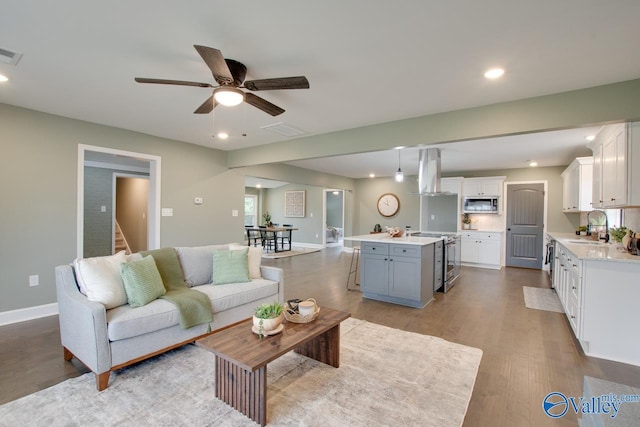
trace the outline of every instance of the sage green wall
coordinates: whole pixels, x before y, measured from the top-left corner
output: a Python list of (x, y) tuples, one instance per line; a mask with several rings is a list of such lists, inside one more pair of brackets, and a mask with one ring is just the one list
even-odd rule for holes
[[(0, 193), (2, 197), (0, 208), (0, 263), (0, 312), (46, 304), (55, 302), (54, 266), (71, 262), (76, 256), (77, 153), (79, 143), (156, 155), (162, 157), (161, 206), (174, 208), (174, 217), (161, 217), (161, 246), (200, 245), (243, 240), (243, 216), (231, 217), (232, 208), (242, 212), (244, 205), (244, 176), (226, 167), (226, 155), (221, 151), (109, 127), (0, 104), (0, 126), (2, 133), (0, 164)], [(40, 275), (40, 286), (28, 287), (28, 275)], [(192, 201), (195, 196), (204, 197), (204, 205), (196, 206)]]
[[(322, 232), (324, 232), (323, 219), (323, 189), (319, 187), (313, 186), (294, 184), (290, 184), (281, 187), (269, 189), (263, 189), (263, 211), (267, 211), (271, 214), (272, 222), (280, 225), (285, 224), (290, 224), (299, 229), (293, 232), (292, 239), (294, 243), (305, 243), (318, 245), (322, 245)], [(305, 190), (305, 218), (293, 218), (284, 216), (284, 209), (285, 191), (298, 191)]]
[[(356, 199), (354, 212), (355, 220), (354, 235), (368, 234), (373, 229), (375, 224), (380, 224), (382, 228), (395, 226), (402, 227), (409, 225), (415, 230), (419, 229), (419, 212), (420, 206), (419, 202), (417, 176), (405, 176), (404, 182), (397, 184), (393, 178), (372, 178), (360, 179), (356, 181)], [(393, 193), (400, 199), (400, 207), (398, 212), (395, 216), (387, 218), (380, 215), (377, 209), (377, 201), (383, 193)]]
[(548, 201), (547, 224), (547, 231), (560, 232), (573, 232), (579, 226), (580, 218), (580, 213), (562, 213), (562, 192), (563, 188), (561, 174), (566, 168), (566, 166), (557, 167), (525, 168), (457, 173), (447, 173), (446, 176), (463, 176), (467, 178), (493, 176), (506, 176), (506, 181), (516, 182), (521, 181), (541, 181), (546, 180), (548, 183)]
[(429, 115), (329, 133), (296, 138), (276, 143), (230, 151), (228, 158), (230, 168), (260, 164), (392, 149), (396, 146), (417, 146), (543, 131), (573, 128), (588, 125), (640, 120), (640, 79), (589, 88), (472, 108)]

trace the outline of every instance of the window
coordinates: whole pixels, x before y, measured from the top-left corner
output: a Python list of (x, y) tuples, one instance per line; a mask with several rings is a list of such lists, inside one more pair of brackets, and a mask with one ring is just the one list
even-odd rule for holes
[(257, 226), (257, 195), (247, 195), (246, 193), (245, 198), (244, 221), (244, 225)]

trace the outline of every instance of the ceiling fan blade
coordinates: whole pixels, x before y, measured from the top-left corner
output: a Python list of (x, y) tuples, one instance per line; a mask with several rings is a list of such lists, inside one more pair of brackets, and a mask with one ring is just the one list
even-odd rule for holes
[(210, 69), (216, 81), (221, 85), (233, 85), (234, 79), (222, 54), (218, 49), (198, 45), (194, 45), (195, 48)]
[(188, 81), (172, 80), (162, 79), (148, 78), (144, 78), (136, 77), (135, 81), (139, 83), (165, 84), (176, 85), (213, 88), (214, 86), (208, 83), (194, 82)]
[(209, 98), (194, 111), (194, 114), (207, 114), (211, 112), (217, 105), (217, 103), (213, 97), (213, 95), (212, 94)]
[(273, 116), (276, 116), (285, 112), (285, 110), (269, 102), (262, 98), (251, 93), (245, 93), (245, 102)]
[(244, 87), (252, 91), (270, 90), (289, 89), (308, 89), (310, 86), (306, 76), (296, 76), (292, 77), (274, 78), (257, 80), (247, 81), (244, 82)]

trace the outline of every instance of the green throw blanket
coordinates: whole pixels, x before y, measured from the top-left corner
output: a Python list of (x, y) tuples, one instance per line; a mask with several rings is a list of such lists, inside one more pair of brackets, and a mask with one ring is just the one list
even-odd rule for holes
[(163, 281), (164, 286), (167, 292), (159, 298), (165, 299), (177, 306), (180, 316), (180, 324), (181, 328), (186, 329), (196, 325), (212, 322), (213, 318), (211, 303), (207, 295), (203, 293), (188, 287), (184, 281), (183, 274), (176, 252), (173, 248), (164, 248), (160, 249), (140, 252), (143, 256), (152, 255)]

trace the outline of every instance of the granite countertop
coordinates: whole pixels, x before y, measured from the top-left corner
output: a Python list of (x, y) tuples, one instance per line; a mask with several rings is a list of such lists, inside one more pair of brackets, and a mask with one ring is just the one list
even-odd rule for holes
[(424, 237), (413, 236), (407, 237), (391, 237), (386, 233), (380, 233), (376, 234), (356, 235), (357, 236), (344, 237), (344, 241), (356, 241), (380, 243), (402, 244), (413, 245), (418, 245), (425, 246), (443, 240), (442, 238)]
[(640, 264), (640, 256), (632, 255), (621, 249), (617, 243), (606, 243), (594, 244), (596, 241), (584, 236), (580, 236), (570, 233), (566, 233), (546, 232), (549, 236), (560, 243), (580, 259), (585, 260), (590, 260), (635, 263)]

